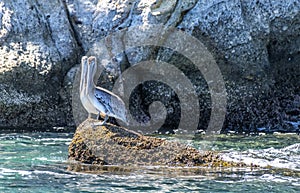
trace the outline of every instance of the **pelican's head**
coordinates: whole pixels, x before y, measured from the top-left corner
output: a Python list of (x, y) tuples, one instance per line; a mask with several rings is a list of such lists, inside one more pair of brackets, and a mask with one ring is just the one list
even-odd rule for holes
[(86, 66), (86, 62), (88, 58), (87, 56), (83, 56), (81, 60), (81, 66), (83, 70)]
[[(90, 68), (92, 72), (92, 75), (94, 75), (95, 74), (97, 70), (97, 66), (96, 57), (92, 56), (91, 55), (88, 59), (88, 63)], [(93, 77), (95, 76), (91, 76)]]

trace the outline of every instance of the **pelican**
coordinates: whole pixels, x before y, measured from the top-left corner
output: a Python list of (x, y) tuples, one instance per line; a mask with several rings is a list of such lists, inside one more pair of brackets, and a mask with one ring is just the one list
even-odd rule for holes
[(91, 118), (91, 114), (98, 114), (98, 113), (96, 109), (90, 101), (89, 101), (87, 93), (88, 93), (87, 90), (88, 70), (88, 58), (85, 56), (83, 56), (81, 62), (81, 69), (80, 86), (80, 99), (83, 106), (87, 111), (89, 114), (89, 116), (87, 117)]
[(80, 98), (82, 103), (84, 107), (89, 113), (89, 119), (91, 116), (91, 114), (97, 114), (97, 120), (100, 116), (100, 113), (105, 114), (104, 121), (96, 125), (101, 125), (105, 124), (109, 117), (114, 117), (127, 123), (126, 113), (126, 109), (125, 104), (120, 97), (109, 91), (105, 89), (100, 87), (96, 87), (94, 81), (94, 77), (97, 71), (97, 67), (96, 58), (92, 56), (88, 58), (84, 55), (81, 62), (81, 70), (82, 68), (80, 83)]

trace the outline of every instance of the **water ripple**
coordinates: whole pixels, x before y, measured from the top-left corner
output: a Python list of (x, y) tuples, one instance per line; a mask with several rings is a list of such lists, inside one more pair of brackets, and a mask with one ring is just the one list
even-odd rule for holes
[(174, 168), (150, 167), (140, 168), (126, 172), (104, 172), (100, 174), (88, 174), (71, 172), (67, 170), (70, 163), (67, 160), (68, 145), (72, 138), (72, 134), (68, 133), (2, 133), (0, 136), (0, 192), (94, 192), (188, 192), (238, 192), (245, 191), (257, 193), (268, 192), (300, 192), (300, 178), (299, 171), (300, 167), (299, 163), (300, 157), (300, 142), (295, 142), (295, 136), (286, 136), (281, 140), (277, 136), (255, 137), (248, 137), (243, 139), (234, 136), (230, 137), (218, 137), (214, 142), (203, 139), (194, 142), (195, 148), (201, 148), (201, 144), (222, 150), (224, 153), (224, 158), (239, 161), (261, 163), (261, 165), (270, 166), (273, 168), (257, 169), (246, 168), (242, 169), (216, 169), (216, 170), (204, 168), (180, 168), (188, 171), (180, 173)]

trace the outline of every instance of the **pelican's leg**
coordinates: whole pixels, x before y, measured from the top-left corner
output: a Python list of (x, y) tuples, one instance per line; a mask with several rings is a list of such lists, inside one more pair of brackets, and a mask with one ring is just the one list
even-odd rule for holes
[[(103, 121), (102, 122), (94, 123), (94, 126), (102, 126), (106, 123), (109, 118), (110, 117), (106, 114), (105, 113), (105, 117)], [(99, 120), (98, 117), (97, 119)], [(99, 114), (100, 116), (100, 113)]]
[(107, 114), (105, 114), (105, 116), (104, 121), (99, 124), (103, 125), (107, 122), (108, 118), (109, 118)]
[(97, 119), (98, 120), (100, 120), (100, 112), (98, 112)]

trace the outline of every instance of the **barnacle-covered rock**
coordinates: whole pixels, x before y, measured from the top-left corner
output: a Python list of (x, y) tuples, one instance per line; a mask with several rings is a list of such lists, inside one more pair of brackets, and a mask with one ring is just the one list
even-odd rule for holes
[[(192, 147), (173, 141), (169, 141), (165, 139), (142, 135), (128, 129), (110, 124), (106, 124), (105, 126), (95, 126), (96, 121), (92, 119), (86, 119), (77, 129), (73, 139), (69, 147), (69, 160), (77, 161), (77, 163), (96, 165), (96, 166), (103, 165), (132, 166), (195, 166), (222, 167), (245, 166), (244, 164), (223, 161), (217, 152), (207, 151), (200, 151)], [(78, 170), (78, 167), (70, 167), (74, 170)]]

